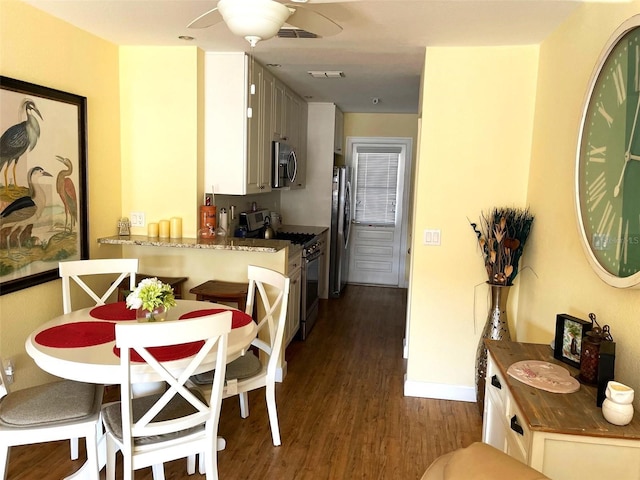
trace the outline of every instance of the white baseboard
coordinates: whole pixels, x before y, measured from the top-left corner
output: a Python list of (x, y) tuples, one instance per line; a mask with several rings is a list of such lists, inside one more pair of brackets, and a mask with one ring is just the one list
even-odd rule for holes
[(476, 401), (475, 387), (461, 386), (457, 385), (441, 384), (422, 382), (408, 381), (405, 374), (404, 389), (404, 396), (427, 398), (472, 402)]

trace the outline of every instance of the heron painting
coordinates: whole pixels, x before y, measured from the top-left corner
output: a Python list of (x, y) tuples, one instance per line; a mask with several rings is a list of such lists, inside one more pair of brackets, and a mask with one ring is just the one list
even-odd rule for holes
[(8, 176), (8, 169), (13, 162), (13, 185), (17, 187), (16, 178), (16, 166), (19, 159), (28, 151), (32, 151), (36, 144), (40, 135), (40, 126), (36, 116), (43, 117), (33, 101), (29, 99), (25, 99), (22, 104), (20, 109), (24, 111), (25, 120), (10, 127), (0, 137), (0, 171), (6, 166), (4, 174), (4, 185), (5, 189), (9, 189)]
[(73, 164), (68, 158), (64, 158), (60, 156), (56, 156), (56, 159), (65, 165), (66, 169), (61, 170), (57, 175), (56, 184), (56, 189), (64, 205), (65, 213), (65, 218), (64, 229), (67, 230), (67, 223), (69, 226), (69, 232), (72, 232), (77, 219), (78, 208), (76, 190), (73, 181), (70, 177), (73, 171)]
[(28, 176), (29, 195), (17, 199), (10, 204), (0, 212), (0, 230), (9, 227), (9, 231), (7, 235), (7, 247), (8, 255), (11, 255), (11, 244), (10, 240), (15, 232), (16, 235), (18, 251), (22, 248), (20, 237), (20, 233), (27, 225), (35, 223), (41, 216), (45, 209), (47, 200), (43, 186), (39, 184), (42, 177), (52, 177), (52, 175), (39, 166), (30, 169)]
[(59, 278), (58, 261), (88, 259), (86, 172), (86, 98), (80, 96), (6, 77), (0, 75), (0, 296)]

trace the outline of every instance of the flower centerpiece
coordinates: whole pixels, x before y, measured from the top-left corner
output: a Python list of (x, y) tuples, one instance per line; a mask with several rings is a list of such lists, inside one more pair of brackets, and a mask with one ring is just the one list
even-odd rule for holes
[(476, 234), (488, 276), (488, 284), (511, 286), (518, 273), (519, 261), (531, 229), (534, 217), (528, 209), (501, 207), (481, 214), (479, 225), (475, 223), (470, 223)]
[(133, 291), (126, 297), (126, 304), (129, 309), (135, 309), (137, 321), (145, 321), (152, 322), (165, 320), (167, 310), (176, 305), (173, 289), (170, 285), (164, 283), (154, 277), (152, 278), (143, 279)]

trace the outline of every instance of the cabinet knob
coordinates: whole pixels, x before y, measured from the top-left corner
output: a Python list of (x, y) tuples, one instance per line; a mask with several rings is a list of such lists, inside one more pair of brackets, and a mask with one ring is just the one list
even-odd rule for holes
[(510, 426), (512, 430), (519, 434), (523, 436), (524, 435), (524, 431), (521, 425), (519, 425), (518, 420), (516, 415), (515, 415), (511, 418), (510, 422)]
[(496, 374), (491, 377), (491, 385), (499, 389), (501, 389), (501, 384)]

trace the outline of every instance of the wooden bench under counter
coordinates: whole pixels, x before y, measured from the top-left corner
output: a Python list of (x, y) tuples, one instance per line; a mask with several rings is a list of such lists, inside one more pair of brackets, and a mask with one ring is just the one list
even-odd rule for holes
[(581, 384), (578, 392), (566, 394), (552, 393), (524, 384), (506, 373), (511, 364), (524, 360), (540, 360), (560, 365), (568, 369), (572, 376), (577, 376), (578, 370), (553, 358), (553, 350), (547, 345), (487, 340), (488, 360), (483, 427), (483, 441), (496, 447), (555, 480), (572, 480), (578, 478), (582, 480), (611, 478), (620, 479), (640, 479), (640, 420), (636, 412), (631, 423), (625, 426), (612, 425), (605, 420), (600, 409), (596, 404), (597, 387)]

